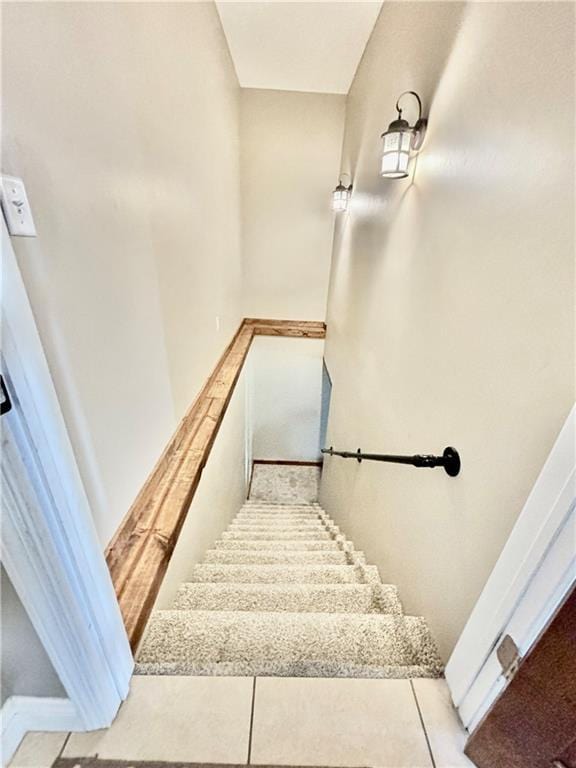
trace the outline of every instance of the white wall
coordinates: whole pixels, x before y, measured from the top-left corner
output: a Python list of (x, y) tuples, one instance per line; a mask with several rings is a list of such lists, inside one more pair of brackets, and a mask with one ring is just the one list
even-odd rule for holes
[(192, 567), (203, 559), (206, 550), (210, 549), (238, 512), (247, 495), (247, 474), (245, 464), (246, 382), (246, 368), (240, 376), (216, 439), (172, 556), (156, 602), (156, 609), (167, 609), (171, 607), (178, 588), (189, 576)]
[(253, 459), (300, 461), (317, 461), (321, 459), (320, 448), (320, 432), (322, 389), (322, 366), (324, 347), (324, 340), (288, 338), (255, 337), (248, 358), (249, 433), (251, 440), (251, 455)]
[(4, 568), (0, 566), (0, 612), (1, 616), (0, 629), (1, 668), (0, 706), (12, 695), (66, 698), (66, 693), (38, 636)]
[(14, 3), (3, 7), (3, 171), (24, 177), (39, 237), (13, 241), (103, 545), (110, 539), (176, 426), (234, 332), (240, 319), (239, 88), (216, 10), (212, 3), (44, 3)]
[[(350, 213), (338, 222), (330, 285), (326, 358), (333, 381), (328, 443), (375, 452), (432, 453), (452, 444), (462, 453), (462, 473), (456, 480), (431, 470), (329, 459), (324, 468), (321, 497), (331, 515), (380, 568), (384, 580), (398, 583), (407, 611), (427, 617), (447, 657), (490, 572), (574, 400), (574, 6), (566, 3), (406, 3), (385, 3), (348, 98), (343, 167), (353, 172), (355, 189)], [(380, 135), (394, 117), (395, 99), (406, 88), (421, 93), (430, 125), (412, 177), (401, 182), (378, 178)]]
[(242, 233), (245, 270), (243, 307), (245, 316), (274, 318), (323, 320), (325, 315), (332, 237), (331, 193), (338, 179), (344, 117), (345, 97), (336, 95), (243, 89), (241, 100), (241, 159)]

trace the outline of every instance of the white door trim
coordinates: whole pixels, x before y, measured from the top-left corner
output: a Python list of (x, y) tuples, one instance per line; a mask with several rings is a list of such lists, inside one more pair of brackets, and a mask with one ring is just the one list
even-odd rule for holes
[(465, 726), (470, 730), (474, 729), (505, 686), (496, 654), (497, 645), (504, 634), (511, 634), (522, 656), (528, 651), (544, 629), (576, 581), (576, 405), (569, 414), (515, 525), (447, 664), (445, 674), (455, 704)]
[(110, 725), (122, 700), (127, 696), (133, 661), (116, 598), (64, 421), (22, 278), (4, 221), (0, 216), (2, 231), (2, 362), (14, 408), (2, 417), (3, 437), (3, 501), (2, 562), (61, 680), (84, 731)]

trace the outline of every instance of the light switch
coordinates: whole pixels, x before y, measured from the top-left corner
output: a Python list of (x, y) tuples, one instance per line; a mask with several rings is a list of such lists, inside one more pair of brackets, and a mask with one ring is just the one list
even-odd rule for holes
[(31, 211), (23, 181), (20, 178), (8, 176), (2, 176), (0, 185), (1, 199), (1, 203), (9, 233), (14, 236), (19, 236), (36, 237), (36, 231)]

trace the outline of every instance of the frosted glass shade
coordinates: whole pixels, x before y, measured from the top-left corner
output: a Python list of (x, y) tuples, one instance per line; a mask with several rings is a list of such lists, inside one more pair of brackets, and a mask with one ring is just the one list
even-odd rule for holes
[(412, 143), (413, 133), (411, 129), (402, 129), (398, 130), (390, 130), (383, 134), (383, 147), (380, 176), (387, 178), (402, 178), (408, 176), (408, 167)]
[(334, 190), (332, 194), (332, 210), (336, 212), (343, 212), (347, 210), (349, 200), (351, 193), (351, 187), (345, 187), (340, 183)]

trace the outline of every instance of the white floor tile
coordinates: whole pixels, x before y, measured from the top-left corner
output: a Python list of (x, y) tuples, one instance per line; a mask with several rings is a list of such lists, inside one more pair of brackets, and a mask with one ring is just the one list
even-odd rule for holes
[(445, 680), (419, 679), (414, 679), (413, 683), (423, 720), (437, 768), (474, 768), (474, 764), (464, 755), (463, 751), (467, 736), (466, 732), (460, 722), (452, 703), (448, 688)]
[(68, 734), (65, 732), (28, 732), (24, 738), (10, 763), (10, 768), (49, 768), (59, 755)]
[(432, 764), (409, 680), (282, 678), (257, 678), (251, 760), (254, 764), (315, 766), (377, 766), (381, 768), (431, 768)]
[(131, 692), (110, 729), (81, 734), (72, 734), (64, 752), (64, 757), (97, 756), (103, 759), (145, 760), (218, 763), (245, 763), (247, 759), (253, 683), (253, 678), (215, 677), (136, 676), (132, 679)]

